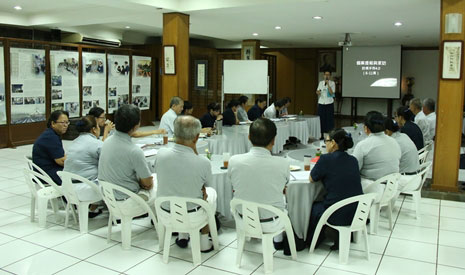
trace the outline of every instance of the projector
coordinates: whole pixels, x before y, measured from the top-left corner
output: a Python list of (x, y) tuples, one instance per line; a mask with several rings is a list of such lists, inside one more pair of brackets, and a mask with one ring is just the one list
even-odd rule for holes
[(343, 47), (345, 46), (349, 47), (352, 46), (352, 42), (350, 41), (340, 41), (342, 42), (338, 42), (338, 45)]

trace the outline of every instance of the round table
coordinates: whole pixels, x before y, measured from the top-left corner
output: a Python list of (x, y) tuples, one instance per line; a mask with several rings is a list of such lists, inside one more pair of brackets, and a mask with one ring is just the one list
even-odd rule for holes
[(306, 144), (308, 143), (309, 135), (309, 129), (307, 121), (303, 119), (291, 119), (287, 121), (287, 122), (289, 126), (289, 136), (298, 138), (302, 144)]
[(315, 139), (319, 139), (321, 136), (321, 129), (320, 120), (319, 116), (313, 115), (302, 115), (304, 116), (299, 116), (299, 118), (304, 119), (307, 123), (309, 131), (309, 136)]

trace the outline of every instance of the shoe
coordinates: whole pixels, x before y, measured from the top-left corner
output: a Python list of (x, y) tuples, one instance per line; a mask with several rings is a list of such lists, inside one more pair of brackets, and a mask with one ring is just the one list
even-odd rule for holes
[(339, 250), (339, 244), (338, 243), (334, 243), (330, 248), (331, 251), (335, 251)]
[(283, 241), (279, 242), (275, 242), (273, 239), (273, 244), (275, 249), (278, 250), (283, 250), (284, 248), (284, 243)]
[(182, 239), (176, 238), (176, 241), (175, 241), (177, 245), (181, 248), (186, 248), (188, 245), (188, 241), (189, 243), (190, 238), (186, 239)]
[(209, 249), (205, 250), (201, 250), (201, 253), (208, 253), (214, 250), (213, 244), (211, 244), (211, 246)]
[(93, 218), (101, 214), (102, 214), (102, 210), (100, 209), (96, 210), (98, 211), (89, 212), (88, 215), (89, 218)]

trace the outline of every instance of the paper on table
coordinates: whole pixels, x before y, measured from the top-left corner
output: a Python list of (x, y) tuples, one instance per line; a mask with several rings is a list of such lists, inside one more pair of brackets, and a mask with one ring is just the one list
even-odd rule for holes
[(156, 149), (146, 149), (148, 150), (143, 150), (145, 158), (146, 157), (152, 156), (157, 154), (158, 150)]
[(282, 121), (282, 119), (278, 118), (272, 118), (269, 120), (276, 122)]
[(290, 173), (293, 180), (302, 180), (309, 181), (310, 171), (291, 171)]

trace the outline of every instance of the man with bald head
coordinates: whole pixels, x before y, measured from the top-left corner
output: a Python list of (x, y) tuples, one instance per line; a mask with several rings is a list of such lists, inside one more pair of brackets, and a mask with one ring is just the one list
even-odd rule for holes
[[(212, 184), (212, 175), (210, 162), (207, 158), (198, 155), (196, 144), (198, 140), (201, 129), (201, 124), (199, 120), (191, 116), (178, 116), (174, 122), (174, 131), (175, 145), (170, 148), (162, 148), (158, 153), (154, 165), (158, 184), (157, 197), (165, 197), (172, 196), (203, 199), (207, 201), (214, 212), (216, 211), (216, 191), (210, 187), (205, 187)], [(202, 223), (208, 218), (205, 211), (196, 205), (188, 206), (191, 223)], [(208, 252), (213, 250), (213, 246), (208, 237), (209, 229), (207, 224), (201, 231), (201, 252)], [(182, 248), (187, 247), (189, 234), (185, 233), (180, 233), (176, 241), (177, 245)], [(158, 213), (161, 219), (168, 219), (170, 214), (169, 205), (162, 205), (162, 212)]]

